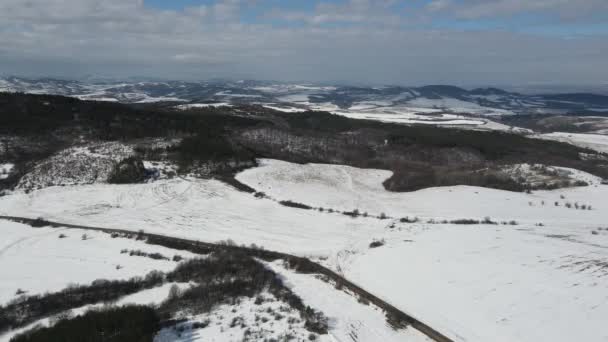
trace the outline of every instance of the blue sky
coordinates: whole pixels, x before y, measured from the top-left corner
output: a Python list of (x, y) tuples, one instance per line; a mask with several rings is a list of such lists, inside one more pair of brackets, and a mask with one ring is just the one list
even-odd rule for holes
[[(503, 30), (541, 34), (570, 36), (575, 35), (595, 35), (608, 33), (608, 13), (604, 11), (595, 12), (590, 9), (582, 14), (572, 13), (572, 18), (564, 18), (558, 7), (563, 5), (563, 1), (554, 1), (556, 5), (553, 9), (549, 6), (536, 9), (531, 6), (510, 10), (503, 6), (504, 15), (500, 12), (501, 8), (497, 8), (494, 14), (489, 13), (485, 16), (477, 17), (454, 17), (450, 12), (442, 13), (436, 13), (431, 20), (422, 20), (418, 17), (426, 8), (434, 3), (445, 3), (456, 8), (466, 9), (467, 1), (457, 0), (444, 2), (429, 0), (394, 1), (388, 7), (392, 13), (398, 15), (404, 19), (403, 25), (407, 27), (410, 20), (409, 25), (427, 29), (486, 30)], [(339, 6), (348, 4), (349, 0), (326, 0), (322, 1), (306, 0), (257, 0), (246, 2), (243, 6), (240, 16), (242, 22), (258, 24), (297, 26), (299, 22), (282, 20), (268, 15), (274, 11), (295, 12), (301, 12), (313, 15), (317, 6), (328, 4)], [(200, 6), (214, 6), (216, 0), (145, 0), (146, 7), (164, 10), (182, 11), (188, 8)], [(338, 23), (325, 23), (321, 25), (346, 25), (350, 23), (340, 22)], [(569, 7), (564, 7), (563, 12), (570, 11)], [(526, 0), (532, 3), (537, 0)], [(571, 1), (575, 6), (577, 1)]]
[(362, 84), (409, 84), (449, 83), (459, 85), (476, 84), (608, 84), (608, 0), (176, 0), (1, 0), (0, 5), (0, 73), (39, 76), (77, 77), (88, 74), (100, 74), (119, 77), (142, 76), (177, 79), (236, 78), (294, 81), (342, 82)]

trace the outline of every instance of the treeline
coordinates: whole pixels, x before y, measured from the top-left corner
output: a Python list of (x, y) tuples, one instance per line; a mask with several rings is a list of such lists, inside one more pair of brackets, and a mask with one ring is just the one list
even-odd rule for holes
[[(89, 304), (110, 303), (124, 296), (167, 283), (175, 282), (196, 284), (186, 289), (173, 292), (154, 312), (162, 321), (171, 321), (177, 312), (186, 312), (195, 315), (208, 312), (218, 304), (232, 303), (239, 297), (253, 297), (264, 291), (269, 291), (277, 298), (299, 312), (309, 331), (322, 334), (327, 332), (327, 320), (322, 314), (305, 305), (300, 298), (291, 291), (275, 273), (265, 267), (248, 254), (235, 249), (222, 249), (213, 252), (204, 258), (189, 260), (178, 265), (175, 270), (168, 273), (153, 271), (145, 277), (136, 277), (129, 280), (118, 281), (98, 280), (87, 286), (72, 286), (56, 293), (21, 297), (0, 308), (0, 334), (10, 329), (20, 328), (42, 318), (56, 315)], [(57, 332), (53, 328), (30, 332), (20, 337), (19, 341), (65, 341), (61, 339), (51, 339), (68, 334), (66, 327), (81, 326), (71, 341), (78, 341), (81, 332), (93, 332), (97, 327), (93, 321), (105, 322), (122, 319), (123, 311), (117, 310), (98, 315), (79, 317), (74, 320), (67, 317), (57, 325)], [(144, 310), (143, 315), (149, 318), (148, 311)], [(80, 325), (94, 324), (88, 328)], [(117, 341), (128, 341), (121, 338)]]
[(97, 280), (88, 285), (71, 286), (59, 292), (20, 297), (10, 302), (4, 306), (0, 306), (0, 334), (8, 330), (22, 327), (42, 318), (50, 316), (75, 308), (90, 304), (114, 301), (124, 296), (161, 285), (165, 280), (163, 272), (154, 271), (143, 277), (137, 277), (127, 280)]
[[(79, 140), (81, 136), (91, 139), (114, 140), (128, 140), (148, 137), (181, 138), (181, 142), (164, 148), (139, 147), (138, 154), (160, 156), (178, 164), (181, 172), (191, 172), (226, 177), (243, 168), (254, 166), (256, 158), (273, 158), (299, 163), (309, 162), (343, 164), (363, 168), (379, 168), (393, 171), (393, 176), (383, 184), (391, 191), (409, 191), (434, 186), (459, 185), (473, 185), (517, 191), (527, 190), (526, 185), (499, 172), (503, 166), (518, 163), (545, 164), (579, 169), (608, 179), (608, 167), (602, 158), (581, 158), (582, 153), (591, 155), (595, 152), (563, 143), (530, 138), (505, 132), (465, 130), (424, 125), (410, 126), (365, 120), (356, 120), (324, 112), (306, 112), (295, 115), (278, 112), (256, 106), (175, 111), (157, 106), (131, 106), (113, 103), (87, 102), (65, 97), (16, 94), (0, 94), (0, 133), (13, 134), (29, 134), (32, 141), (50, 142), (17, 152), (21, 159), (33, 161), (42, 154), (33, 154), (44, 146), (62, 148)], [(17, 169), (25, 169), (18, 162)], [(47, 148), (42, 155), (50, 153)]]
[(228, 115), (221, 111), (209, 111), (208, 115), (200, 112), (193, 113), (186, 111), (170, 111), (157, 108), (151, 109), (144, 109), (116, 103), (106, 102), (82, 101), (74, 98), (48, 95), (37, 95), (6, 93), (0, 93), (0, 133), (29, 135), (38, 134), (45, 134), (59, 129), (72, 131), (76, 134), (83, 134), (90, 139), (115, 140), (124, 140), (151, 137), (161, 137), (200, 134), (217, 134), (223, 132), (226, 127), (245, 127), (257, 124), (256, 120), (240, 116)]
[(124, 306), (122, 307), (113, 307), (89, 311), (84, 314), (71, 319), (67, 318), (59, 321), (51, 327), (40, 327), (16, 336), (9, 341), (14, 342), (133, 342), (151, 342), (160, 328), (160, 319), (156, 312), (153, 308), (144, 306)]

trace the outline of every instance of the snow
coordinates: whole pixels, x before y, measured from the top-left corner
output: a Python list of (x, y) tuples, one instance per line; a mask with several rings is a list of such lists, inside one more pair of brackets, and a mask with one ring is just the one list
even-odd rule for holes
[(195, 108), (203, 108), (214, 107), (212, 108), (222, 107), (227, 106), (225, 107), (229, 107), (233, 106), (229, 103), (225, 102), (220, 102), (218, 103), (199, 103), (189, 104), (179, 105), (175, 108), (177, 108), (181, 110), (185, 110)]
[(132, 146), (127, 145), (115, 142), (104, 142), (100, 143), (91, 143), (81, 146), (73, 147), (63, 150), (40, 162), (31, 171), (21, 178), (17, 187), (21, 189), (45, 187), (53, 185), (81, 184), (85, 184), (97, 182), (105, 182), (109, 176), (117, 162), (127, 157), (131, 156), (134, 152)]
[(232, 97), (251, 98), (257, 98), (262, 96), (260, 95), (246, 94), (232, 93), (229, 91), (222, 91), (224, 92), (219, 92), (214, 95), (221, 96)]
[(452, 112), (485, 115), (510, 115), (514, 112), (507, 110), (481, 106), (477, 103), (465, 101), (453, 98), (430, 99), (426, 98), (417, 98), (406, 102), (410, 105), (426, 108), (441, 108)]
[(283, 96), (277, 98), (278, 101), (290, 103), (292, 102), (296, 103), (301, 102), (306, 102), (306, 104), (309, 100), (309, 95), (307, 94), (292, 94)]
[[(231, 239), (240, 244), (258, 244), (270, 249), (311, 257), (340, 272), (359, 285), (458, 341), (544, 341), (607, 341), (605, 318), (608, 314), (608, 186), (600, 184), (600, 178), (575, 170), (568, 170), (573, 178), (587, 181), (591, 186), (536, 192), (529, 194), (466, 186), (432, 188), (406, 193), (387, 192), (381, 183), (392, 175), (389, 171), (320, 164), (295, 164), (274, 160), (260, 160), (260, 167), (239, 172), (236, 179), (272, 197), (260, 199), (214, 180), (183, 178), (133, 185), (94, 184), (81, 186), (51, 187), (26, 193), (18, 191), (0, 198), (0, 214), (43, 218), (62, 222), (145, 231), (212, 242)], [(13, 266), (35, 257), (51, 259), (49, 255), (87, 252), (84, 257), (54, 262), (62, 267), (36, 266), (53, 287), (53, 282), (85, 282), (134, 269), (130, 262), (158, 263), (148, 258), (125, 257), (116, 252), (122, 239), (111, 240), (111, 246), (96, 252), (98, 238), (82, 241), (68, 230), (69, 239), (57, 239), (58, 230), (32, 230), (41, 236), (19, 235), (25, 230), (8, 227), (0, 258), (0, 268), (15, 273), (4, 280), (5, 301), (14, 295), (16, 283), (12, 280), (27, 275)], [(348, 304), (340, 293), (326, 291), (309, 276), (284, 274), (291, 287), (312, 305), (334, 317), (347, 317), (331, 326), (336, 335), (347, 333), (347, 322), (362, 321), (362, 334), (371, 334), (377, 325), (374, 312)], [(313, 206), (349, 211), (355, 209), (377, 215), (383, 212), (394, 219), (352, 218), (339, 214), (283, 207), (276, 200), (291, 200)], [(518, 225), (477, 225), (431, 224), (428, 220), (481, 219), (485, 217), (498, 221), (517, 220)], [(50, 286), (23, 279), (28, 290), (41, 291)], [(89, 272), (74, 264), (81, 258), (98, 266)], [(568, 209), (566, 203), (592, 205), (592, 210)], [(400, 223), (398, 217), (420, 217), (419, 223)], [(57, 270), (79, 270), (66, 273), (65, 279), (53, 280)], [(370, 241), (384, 239), (386, 244), (378, 248), (369, 249)], [(118, 262), (125, 267), (119, 272), (112, 267)], [(242, 337), (237, 330), (232, 336)]]
[[(593, 186), (572, 188), (550, 191), (536, 191), (532, 194), (528, 194), (468, 186), (458, 186), (422, 189), (418, 191), (404, 193), (388, 192), (381, 183), (392, 175), (391, 171), (371, 169), (362, 169), (339, 165), (317, 164), (295, 164), (277, 160), (261, 159), (259, 167), (246, 170), (236, 175), (239, 181), (278, 200), (290, 200), (316, 207), (330, 208), (349, 211), (354, 209), (374, 215), (384, 213), (395, 218), (416, 216), (426, 219), (443, 219), (474, 218), (479, 219), (488, 216), (496, 220), (508, 220), (516, 219), (522, 223), (534, 224), (541, 222), (564, 226), (591, 224), (601, 224), (608, 221), (608, 213), (601, 209), (607, 207), (604, 200), (608, 195), (608, 186), (600, 185), (600, 178), (572, 169), (572, 178), (586, 181)], [(581, 212), (577, 210), (569, 210), (563, 206), (567, 202), (592, 205), (595, 210)], [(561, 202), (561, 206), (556, 208), (553, 204), (556, 200)], [(561, 199), (559, 195), (564, 195), (566, 200)]]
[(258, 244), (270, 249), (295, 252), (304, 255), (329, 255), (338, 246), (342, 246), (354, 239), (366, 239), (384, 224), (373, 218), (354, 220), (347, 216), (286, 207), (268, 199), (259, 199), (248, 193), (241, 192), (219, 181), (204, 179), (177, 178), (142, 184), (120, 185), (98, 184), (75, 186), (50, 187), (28, 193), (18, 191), (0, 198), (0, 214), (36, 218), (40, 216), (50, 220), (94, 226), (111, 227), (137, 231), (141, 229), (151, 232), (213, 242), (230, 239), (239, 244)]
[[(483, 118), (444, 113), (446, 111), (450, 111), (459, 112), (448, 108), (440, 109), (437, 105), (427, 108), (408, 105), (393, 105), (389, 102), (383, 101), (370, 101), (366, 102), (359, 102), (347, 109), (341, 109), (336, 106), (331, 104), (315, 105), (309, 105), (312, 109), (329, 111), (333, 114), (347, 117), (353, 119), (364, 119), (385, 122), (409, 124), (425, 124), (441, 126), (459, 126), (460, 128), (484, 130), (496, 130), (517, 132), (524, 133), (529, 132), (529, 130), (508, 126)], [(415, 104), (430, 105), (425, 101)], [(464, 115), (472, 111), (461, 111)]]
[(14, 164), (10, 163), (6, 163), (4, 164), (0, 164), (0, 180), (8, 178), (10, 174), (13, 170), (14, 168)]
[(608, 135), (574, 133), (554, 132), (555, 133), (541, 134), (532, 137), (549, 140), (554, 140), (567, 143), (581, 147), (591, 149), (599, 152), (608, 153)]
[[(437, 226), (430, 229), (421, 225), (414, 225), (385, 235), (388, 245), (352, 256), (341, 268), (346, 277), (356, 282), (373, 293), (378, 293), (395, 305), (414, 314), (420, 319), (458, 341), (493, 341), (497, 342), (526, 341), (606, 341), (608, 337), (605, 322), (608, 312), (608, 281), (606, 232), (601, 246), (570, 241), (566, 238), (549, 237), (552, 228), (544, 228), (520, 230), (505, 226), (472, 228), (450, 225)], [(604, 267), (595, 265), (604, 262)]]
[(485, 120), (471, 119), (461, 116), (451, 115), (451, 114), (427, 116), (423, 115), (419, 115), (412, 112), (395, 112), (391, 111), (387, 112), (361, 111), (342, 110), (340, 111), (334, 111), (331, 113), (354, 119), (360, 119), (373, 120), (387, 122), (413, 124), (449, 125), (472, 125), (477, 126), (485, 124)]
[(337, 289), (332, 285), (311, 274), (301, 274), (288, 270), (281, 265), (281, 261), (266, 265), (285, 279), (286, 285), (308, 305), (324, 313), (330, 320), (330, 326), (329, 333), (335, 341), (348, 341), (355, 335), (357, 341), (380, 341), (387, 342), (396, 341), (415, 342), (432, 341), (415, 329), (410, 328), (399, 330), (395, 330), (388, 325), (383, 311), (373, 305), (360, 303), (353, 295)]
[[(372, 239), (354, 241), (329, 260), (322, 261), (358, 284), (458, 341), (571, 341), (577, 339), (588, 341), (605, 341), (608, 337), (604, 328), (608, 307), (608, 214), (605, 200), (608, 196), (608, 186), (598, 184), (598, 178), (577, 170), (569, 170), (574, 178), (587, 181), (591, 186), (523, 194), (465, 186), (426, 189), (410, 193), (388, 193), (380, 184), (391, 173), (383, 170), (365, 170), (336, 165), (298, 165), (272, 160), (262, 160), (260, 168), (247, 170), (238, 175), (239, 180), (278, 199), (288, 199), (311, 205), (350, 210), (354, 208), (376, 214), (382, 211), (397, 217), (409, 216), (423, 218), (419, 223), (409, 224), (391, 220), (391, 226), (376, 232), (374, 239), (386, 241), (386, 245), (371, 250), (368, 246)], [(485, 216), (498, 220), (516, 219), (518, 226), (490, 225), (467, 226), (448, 224), (428, 224), (425, 219), (481, 218)], [(592, 203), (594, 210), (586, 211), (565, 208), (565, 202)]]
[(288, 106), (284, 106), (278, 107), (280, 106), (267, 105), (263, 105), (263, 107), (279, 111), (289, 113), (297, 113), (305, 111), (305, 109), (303, 109), (295, 107)]
[[(111, 238), (109, 234), (62, 228), (32, 228), (26, 225), (0, 220), (0, 231), (3, 237), (0, 246), (0, 305), (13, 299), (18, 288), (27, 291), (28, 295), (38, 294), (48, 291), (58, 291), (72, 284), (88, 284), (97, 279), (126, 279), (136, 276), (143, 276), (153, 270), (170, 271), (177, 265), (175, 262), (121, 254), (121, 249), (140, 250), (149, 253), (159, 253), (170, 258), (177, 254), (187, 258), (192, 256), (189, 252), (176, 251), (159, 246), (147, 245), (134, 240), (122, 238)], [(87, 240), (82, 240), (82, 234), (87, 234)], [(65, 234), (66, 238), (59, 238), (59, 234)]]
[[(184, 317), (189, 320), (174, 327), (168, 327), (161, 330), (155, 338), (153, 342), (167, 342), (224, 341), (228, 342), (255, 341), (309, 341), (310, 332), (306, 330), (298, 312), (268, 293), (263, 293), (257, 297), (263, 298), (263, 302), (256, 304), (256, 298), (242, 298), (234, 305), (223, 304), (216, 307), (209, 313), (195, 316)], [(324, 342), (334, 342), (328, 335), (315, 335), (315, 341)], [(192, 329), (192, 324), (196, 322), (208, 324), (204, 328)]]
[[(167, 283), (160, 286), (139, 292), (123, 297), (111, 304), (116, 306), (131, 305), (148, 305), (155, 306), (160, 304), (168, 297), (171, 287), (175, 285), (180, 289), (184, 289), (192, 285), (188, 283)], [(14, 336), (27, 331), (37, 326), (45, 326), (47, 327), (53, 325), (52, 317), (48, 317), (36, 321), (21, 328), (9, 331), (1, 335), (0, 336), (0, 342), (9, 342)], [(100, 309), (106, 306), (106, 304), (93, 304), (69, 310), (72, 316), (82, 315), (91, 310)]]

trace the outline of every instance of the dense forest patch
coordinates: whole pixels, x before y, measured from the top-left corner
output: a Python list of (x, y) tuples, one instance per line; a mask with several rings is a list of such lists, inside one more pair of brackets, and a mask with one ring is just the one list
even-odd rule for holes
[(517, 191), (527, 190), (525, 185), (510, 178), (500, 171), (503, 166), (522, 163), (541, 164), (576, 168), (608, 179), (608, 162), (603, 158), (582, 158), (581, 154), (597, 156), (595, 152), (555, 141), (544, 141), (506, 132), (467, 130), (419, 125), (412, 126), (364, 120), (356, 120), (324, 112), (283, 113), (252, 105), (216, 108), (201, 108), (179, 111), (157, 105), (151, 106), (131, 106), (113, 103), (92, 102), (57, 96), (13, 94), (0, 94), (0, 139), (4, 148), (0, 150), (0, 162), (14, 162), (16, 171), (7, 179), (0, 181), (0, 188), (10, 187), (39, 160), (67, 147), (94, 140), (131, 142), (146, 139), (162, 139), (176, 142), (161, 147), (141, 142), (135, 150), (138, 158), (159, 158), (179, 165), (179, 172), (227, 178), (243, 168), (255, 166), (255, 158), (271, 158), (300, 163), (312, 162), (342, 164), (365, 168), (379, 168), (393, 171), (394, 175), (383, 184), (387, 189), (395, 191), (410, 191), (432, 186), (473, 185)]

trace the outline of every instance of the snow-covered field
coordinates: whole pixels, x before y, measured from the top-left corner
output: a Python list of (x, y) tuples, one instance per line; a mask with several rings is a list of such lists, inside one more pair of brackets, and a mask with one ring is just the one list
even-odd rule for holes
[[(385, 235), (386, 245), (379, 248), (350, 253), (340, 267), (345, 276), (404, 310), (409, 312), (458, 341), (535, 341), (607, 341), (608, 335), (604, 325), (608, 313), (608, 231), (600, 231), (595, 241), (579, 242), (577, 234), (565, 235), (553, 231), (552, 227), (468, 226), (446, 225), (431, 227), (419, 224), (396, 228)], [(591, 235), (592, 228), (580, 227), (578, 234)]]
[[(0, 220), (0, 230), (2, 237), (0, 245), (0, 305), (15, 298), (17, 290), (21, 289), (30, 295), (61, 290), (70, 284), (88, 284), (97, 279), (126, 279), (136, 276), (143, 276), (152, 270), (168, 271), (174, 269), (177, 263), (165, 260), (156, 260), (146, 257), (131, 256), (120, 252), (124, 249), (143, 251), (147, 253), (159, 253), (169, 258), (177, 254), (186, 258), (193, 257), (190, 253), (182, 251), (177, 252), (160, 246), (147, 245), (134, 240), (122, 238), (111, 238), (109, 234), (62, 228), (35, 228), (22, 224)], [(62, 233), (65, 238), (59, 238)], [(87, 239), (82, 239), (85, 233)]]
[(286, 207), (267, 199), (259, 199), (248, 193), (241, 192), (221, 182), (214, 180), (176, 178), (143, 184), (122, 185), (95, 184), (78, 186), (50, 187), (28, 193), (20, 191), (0, 198), (0, 214), (36, 218), (40, 216), (50, 220), (94, 226), (110, 227), (145, 231), (213, 242), (231, 239), (240, 244), (258, 244), (270, 249), (296, 252), (301, 254), (328, 255), (338, 246), (343, 246), (360, 239), (366, 239), (387, 223), (372, 218), (355, 220), (340, 214), (323, 213)]
[(512, 115), (513, 111), (481, 106), (475, 102), (464, 101), (453, 98), (430, 99), (426, 98), (419, 98), (408, 101), (408, 104), (418, 107), (427, 108), (436, 108), (446, 110), (457, 113), (465, 113), (483, 115)]
[(229, 103), (225, 102), (220, 102), (216, 103), (201, 103), (185, 104), (176, 106), (177, 109), (184, 110), (196, 108), (207, 108), (211, 107), (213, 108), (222, 107), (226, 106), (229, 107), (233, 106)]
[[(458, 341), (571, 341), (577, 339), (588, 341), (607, 341), (608, 335), (604, 327), (608, 311), (608, 188), (596, 177), (572, 169), (573, 177), (588, 182), (591, 186), (538, 192), (528, 194), (465, 186), (433, 188), (407, 193), (391, 193), (382, 188), (382, 182), (392, 174), (388, 171), (360, 169), (337, 165), (299, 165), (273, 160), (261, 160), (260, 166), (240, 173), (237, 179), (272, 198), (257, 198), (214, 180), (181, 178), (134, 185), (109, 185), (99, 184), (45, 188), (28, 193), (18, 191), (0, 198), (0, 214), (43, 218), (63, 222), (146, 231), (213, 242), (230, 239), (239, 244), (257, 244), (267, 248), (311, 257), (338, 271), (368, 290)], [(297, 293), (330, 316), (337, 317), (342, 308), (348, 319), (336, 322), (332, 328), (336, 336), (346, 336), (358, 326), (362, 341), (372, 341), (376, 335), (396, 339), (397, 333), (382, 329), (373, 309), (351, 305), (354, 300), (329, 291), (332, 287), (308, 276), (283, 273)], [(289, 200), (327, 209), (367, 212), (371, 215), (386, 214), (392, 218), (384, 220), (368, 217), (351, 218), (342, 214), (292, 208), (279, 205), (276, 200)], [(485, 216), (497, 222), (516, 220), (518, 225), (480, 225), (432, 224), (428, 220), (481, 219)], [(50, 235), (40, 237), (49, 244), (36, 249), (56, 251), (56, 246), (69, 240), (57, 238), (58, 230), (50, 230)], [(146, 258), (131, 257), (124, 261), (119, 253), (110, 252), (129, 270), (128, 262), (157, 262)], [(11, 233), (18, 247), (25, 245), (18, 233)], [(416, 223), (399, 222), (401, 217), (420, 218)], [(375, 249), (369, 246), (374, 239), (385, 244)], [(78, 238), (73, 247), (99, 239), (82, 241)], [(7, 261), (11, 266), (20, 263), (17, 258)], [(13, 296), (16, 289), (6, 288), (5, 292)], [(108, 272), (116, 272), (111, 263)]]
[(417, 342), (426, 342), (431, 340), (421, 333), (411, 328), (396, 330), (389, 326), (382, 310), (372, 305), (359, 302), (354, 295), (347, 293), (343, 290), (338, 290), (332, 285), (310, 274), (299, 274), (287, 269), (281, 265), (281, 260), (268, 265), (272, 270), (283, 277), (287, 285), (306, 303), (324, 313), (331, 321), (329, 334), (336, 341), (377, 341), (390, 342), (394, 341)]
[[(579, 172), (575, 175), (592, 186), (552, 191), (537, 191), (531, 195), (465, 186), (428, 189), (410, 193), (388, 193), (380, 184), (391, 173), (380, 170), (366, 170), (334, 165), (297, 165), (265, 159), (259, 168), (247, 170), (239, 175), (239, 180), (278, 199), (288, 199), (311, 205), (373, 213), (383, 212), (398, 217), (420, 217), (422, 222), (410, 224), (393, 221), (394, 227), (378, 231), (376, 239), (385, 241), (386, 245), (373, 249), (368, 248), (369, 241), (360, 241), (340, 251), (327, 263), (362, 286), (459, 341), (571, 341), (582, 336), (584, 341), (606, 341), (608, 335), (603, 328), (608, 309), (608, 214), (605, 200), (608, 196), (608, 186), (598, 184), (598, 178)], [(485, 215), (497, 220), (517, 220), (519, 225), (489, 225), (469, 226), (449, 224), (434, 225), (426, 223), (427, 219), (483, 218)], [(565, 203), (589, 203), (594, 210), (567, 209)]]
[[(175, 326), (162, 329), (155, 338), (153, 342), (176, 342), (215, 341), (230, 342), (253, 341), (310, 341), (310, 336), (314, 336), (312, 340), (320, 342), (334, 342), (330, 336), (313, 334), (306, 329), (299, 313), (269, 293), (264, 293), (254, 298), (240, 297), (234, 305), (225, 304), (214, 308), (211, 312), (199, 315), (184, 317), (188, 320)], [(203, 323), (204, 327), (200, 328), (193, 327), (193, 323)]]
[(581, 147), (586, 148), (592, 149), (604, 153), (608, 153), (608, 135), (591, 134), (573, 133), (553, 132), (555, 133), (540, 134), (533, 137), (549, 140), (554, 140), (567, 143)]
[[(418, 217), (422, 219), (449, 220), (463, 218), (481, 218), (488, 217), (500, 221), (509, 221), (514, 219), (521, 223), (534, 224), (538, 223), (551, 224), (558, 227), (570, 227), (574, 225), (589, 225), (608, 222), (608, 214), (605, 201), (608, 195), (608, 186), (600, 185), (600, 178), (578, 171), (573, 171), (573, 178), (586, 181), (592, 186), (563, 189), (552, 191), (536, 191), (530, 194), (467, 186), (431, 188), (405, 193), (388, 192), (381, 183), (392, 175), (390, 171), (371, 169), (362, 169), (340, 165), (314, 164), (301, 165), (275, 160), (262, 159), (259, 167), (246, 170), (237, 175), (238, 180), (278, 200), (290, 200), (317, 207), (329, 208), (348, 211), (356, 209), (374, 216), (384, 213), (395, 218), (408, 217)], [(591, 205), (594, 209), (585, 211), (565, 208), (566, 203)], [(556, 200), (561, 205), (555, 206)]]

